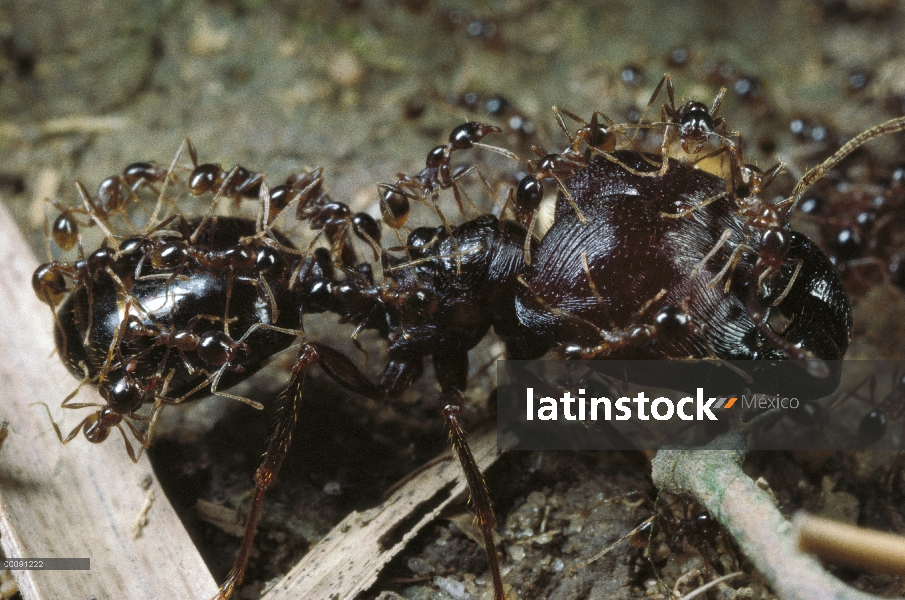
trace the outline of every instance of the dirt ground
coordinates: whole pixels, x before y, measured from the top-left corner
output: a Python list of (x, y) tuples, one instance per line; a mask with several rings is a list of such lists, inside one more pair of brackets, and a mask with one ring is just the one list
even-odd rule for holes
[[(505, 132), (493, 141), (531, 159), (531, 143), (558, 150), (566, 143), (549, 110), (555, 104), (585, 117), (597, 108), (618, 121), (636, 120), (664, 72), (671, 72), (679, 102), (693, 97), (709, 103), (721, 85), (729, 89), (719, 113), (745, 138), (747, 153), (764, 167), (782, 159), (796, 177), (827, 156), (847, 137), (905, 111), (905, 10), (886, 0), (731, 3), (701, 0), (668, 7), (656, 2), (547, 2), (536, 0), (460, 3), (425, 0), (300, 2), (245, 0), (136, 2), (15, 0), (0, 4), (0, 197), (16, 216), (43, 261), (45, 197), (75, 201), (74, 178), (90, 188), (135, 160), (169, 161), (185, 136), (191, 137), (204, 162), (240, 163), (277, 180), (302, 166), (323, 166), (333, 197), (378, 216), (375, 183), (420, 170), (426, 153), (462, 121), (506, 122)], [(526, 598), (573, 599), (666, 598), (738, 569), (746, 573), (711, 593), (711, 599), (775, 597), (724, 535), (679, 527), (699, 511), (679, 498), (661, 497), (655, 510), (647, 456), (639, 453), (512, 453), (506, 455), (486, 474), (499, 517), (505, 579)], [(253, 600), (349, 512), (378, 505), (386, 488), (447, 447), (430, 368), (419, 384), (397, 401), (380, 406), (317, 379), (306, 389), (306, 409), (280, 480), (270, 493), (240, 599)], [(239, 542), (217, 508), (242, 506), (268, 432), (269, 415), (243, 406), (204, 401), (163, 428), (151, 455), (155, 469), (218, 581), (224, 578)], [(894, 453), (856, 453), (751, 453), (744, 465), (750, 476), (767, 480), (784, 514), (802, 508), (905, 534), (905, 484)], [(362, 599), (490, 599), (486, 560), (463, 504), (417, 536)], [(844, 263), (855, 306), (855, 333), (850, 358), (903, 358), (905, 292), (893, 276), (860, 278)], [(898, 134), (859, 152), (815, 196), (831, 207), (854, 201), (850, 192), (895, 195), (895, 169), (904, 163), (905, 136)], [(476, 373), (465, 420), (469, 430), (492, 424), (491, 385)], [(838, 568), (837, 576), (884, 597), (905, 594), (901, 580)], [(668, 524), (650, 541), (626, 540), (598, 560), (583, 564), (657, 511)], [(799, 215), (794, 223), (829, 251), (845, 258), (843, 245), (827, 236), (826, 220)], [(251, 392), (265, 397), (280, 387), (279, 366), (258, 378)], [(900, 255), (902, 239), (883, 239), (869, 252), (888, 263)], [(490, 338), (473, 355), (474, 370), (483, 370), (500, 350)], [(312, 322), (311, 336), (335, 335), (336, 327)], [(795, 179), (786, 176), (770, 187), (777, 195), (790, 189)], [(502, 182), (513, 175), (502, 167), (488, 176)], [(379, 370), (379, 349), (367, 359)]]

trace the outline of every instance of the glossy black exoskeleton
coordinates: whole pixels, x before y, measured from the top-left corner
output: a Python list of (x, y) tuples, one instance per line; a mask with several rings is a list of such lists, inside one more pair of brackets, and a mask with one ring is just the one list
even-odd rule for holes
[[(725, 192), (725, 180), (678, 162), (671, 162), (664, 176), (638, 155), (619, 150), (614, 156), (633, 169), (655, 176), (637, 176), (607, 158), (596, 158), (566, 182), (571, 195), (588, 222), (583, 224), (562, 193), (557, 200), (555, 220), (539, 244), (515, 301), (522, 326), (568, 357), (639, 359), (643, 358), (718, 357), (725, 359), (841, 358), (847, 348), (851, 324), (849, 301), (829, 261), (810, 240), (790, 231), (790, 245), (777, 277), (759, 286), (757, 251), (742, 255), (732, 270), (728, 287), (719, 276), (736, 248), (749, 242), (745, 220), (730, 200), (707, 201)], [(776, 332), (767, 324), (776, 312), (788, 322), (782, 331)], [(772, 306), (782, 293), (785, 297), (777, 306)], [(682, 218), (669, 218), (679, 212), (686, 213)]]
[[(298, 327), (298, 303), (286, 290), (292, 264), (261, 272), (256, 261), (247, 261), (243, 268), (233, 269), (231, 279), (212, 269), (201, 268), (190, 259), (175, 265), (155, 266), (151, 249), (139, 248), (133, 252), (123, 251), (107, 268), (94, 272), (92, 286), (78, 286), (57, 309), (60, 326), (56, 330), (57, 348), (75, 375), (97, 381), (102, 397), (108, 397), (123, 379), (162, 384), (166, 378), (166, 397), (178, 403), (203, 382), (223, 368), (219, 386), (225, 390), (241, 378), (258, 370), (274, 352), (286, 348), (294, 337), (265, 327), (249, 331), (255, 323), (291, 329)], [(193, 251), (206, 255), (240, 249), (255, 257), (265, 254), (269, 247), (262, 243), (240, 243), (241, 238), (255, 235), (255, 223), (242, 219), (220, 218), (210, 223), (193, 244)], [(244, 348), (225, 362), (204, 348), (214, 341), (210, 332), (222, 333), (221, 345), (234, 346), (241, 338)], [(155, 238), (155, 243), (164, 246), (184, 241), (182, 234)], [(161, 387), (144, 385), (144, 401), (153, 403)], [(112, 370), (107, 355), (111, 347), (120, 355)], [(275, 296), (271, 297), (260, 290), (261, 277)], [(183, 334), (181, 340), (175, 333), (168, 341), (163, 334), (172, 329)], [(189, 222), (190, 230), (199, 223)]]

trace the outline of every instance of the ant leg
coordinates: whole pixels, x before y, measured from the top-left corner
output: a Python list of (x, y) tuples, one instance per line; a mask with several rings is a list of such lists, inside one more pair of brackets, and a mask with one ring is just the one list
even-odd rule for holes
[(727, 87), (721, 87), (714, 100), (709, 111), (711, 116), (715, 118), (727, 91)]
[(290, 447), (292, 435), (297, 421), (307, 368), (319, 361), (318, 351), (306, 344), (300, 351), (299, 360), (293, 370), (289, 383), (278, 398), (277, 420), (263, 459), (254, 476), (255, 490), (249, 511), (242, 542), (231, 570), (213, 600), (228, 600), (235, 589), (242, 581), (256, 531), (257, 521), (262, 507), (264, 495), (277, 476)]
[[(672, 83), (669, 74), (665, 73), (661, 79), (650, 98), (644, 110), (638, 120), (638, 124), (642, 123), (648, 111), (654, 103), (662, 90), (664, 84), (667, 84), (668, 94), (671, 100), (671, 104), (674, 106)], [(631, 138), (633, 139), (637, 136), (638, 128), (635, 129), (635, 135)], [(661, 119), (665, 121), (667, 119)]]
[(127, 421), (126, 422), (133, 433), (140, 440), (140, 446), (139, 453), (136, 455), (132, 446), (121, 424), (117, 424), (116, 427), (120, 432), (124, 441), (127, 453), (133, 463), (137, 463), (145, 447), (144, 444), (144, 439), (140, 437), (140, 433), (134, 425)]
[[(73, 428), (66, 438), (64, 438), (58, 425), (54, 420), (47, 404), (42, 402), (32, 404), (38, 404), (44, 407), (47, 413), (56, 434), (61, 444), (65, 445), (73, 440), (84, 425), (91, 419), (96, 417), (96, 413), (92, 413), (86, 417), (78, 424)], [(75, 406), (77, 405), (68, 406), (67, 408), (79, 408), (87, 406), (101, 406), (99, 405), (86, 405)]]
[[(571, 567), (568, 572), (571, 573), (587, 566), (600, 559), (625, 541), (640, 539), (649, 544), (654, 533), (654, 528), (659, 515), (655, 514), (644, 520), (633, 529), (624, 535), (609, 546), (588, 559)], [(633, 545), (637, 544), (633, 541)], [(645, 538), (640, 536), (647, 536)]]
[(555, 174), (550, 175), (556, 182), (561, 192), (563, 193), (582, 225), (587, 225), (587, 220), (578, 206), (571, 193), (566, 186), (562, 179)]
[(461, 274), (461, 254), (456, 237), (452, 234), (452, 228), (445, 216), (442, 212), (437, 201), (437, 194), (431, 194), (430, 198), (434, 211), (439, 217), (453, 247), (456, 257), (457, 275)]
[(749, 317), (757, 329), (769, 342), (773, 346), (785, 352), (794, 360), (801, 361), (804, 367), (810, 375), (820, 378), (825, 378), (831, 373), (825, 361), (819, 358), (812, 352), (801, 347), (782, 337), (771, 328), (764, 318), (764, 313), (759, 304), (757, 295), (758, 289), (754, 286), (750, 286), (746, 306)]
[(586, 251), (582, 251), (580, 256), (581, 256), (582, 265), (587, 281), (599, 307), (603, 310), (605, 318), (606, 318), (611, 329), (616, 329), (616, 325), (609, 314), (608, 308), (597, 288), (590, 271)]
[(355, 364), (342, 353), (328, 346), (314, 342), (305, 344), (302, 348), (302, 352), (313, 354), (323, 371), (344, 387), (352, 391), (373, 399), (379, 399), (385, 395), (382, 389), (374, 384), (363, 375)]
[(119, 246), (117, 241), (108, 222), (97, 210), (92, 202), (90, 194), (82, 182), (76, 180), (76, 186), (87, 212), (90, 216), (93, 222), (98, 224), (113, 246), (115, 251), (119, 252)]
[[(694, 279), (697, 275), (716, 254), (719, 250), (728, 240), (731, 237), (732, 231), (731, 229), (726, 229), (713, 247), (694, 267), (691, 272), (690, 279)], [(661, 213), (661, 216), (672, 216), (671, 214)]]
[(195, 244), (199, 235), (204, 231), (208, 224), (213, 218), (215, 209), (223, 197), (227, 197), (226, 193), (232, 181), (237, 174), (240, 168), (237, 164), (224, 179), (222, 183), (216, 190), (216, 192), (204, 216), (191, 235), (188, 242)]
[[(691, 208), (675, 213), (660, 212), (660, 216), (664, 218), (679, 219), (687, 216), (698, 210), (703, 208), (710, 204), (727, 196), (729, 192), (725, 191), (720, 194), (704, 199), (702, 202)], [(729, 232), (731, 230), (727, 230), (723, 233)]]
[[(69, 403), (78, 393), (84, 385), (92, 383), (92, 378), (89, 374), (87, 367), (83, 361), (78, 364), (83, 369), (83, 377), (78, 386), (73, 391), (68, 394), (61, 404), (61, 408), (75, 408), (75, 406), (70, 406)], [(101, 404), (90, 404), (99, 406)]]
[(729, 258), (722, 268), (711, 280), (707, 285), (708, 289), (712, 289), (723, 277), (727, 277), (724, 291), (728, 293), (732, 280), (734, 270), (745, 251), (754, 252), (756, 251), (746, 244), (739, 244), (733, 251)]
[(176, 153), (167, 171), (153, 212), (145, 228), (145, 235), (154, 228), (159, 215), (165, 201), (170, 200), (166, 195), (166, 189), (173, 179), (173, 175), (181, 155), (187, 146), (191, 151), (197, 160), (197, 157), (190, 141), (187, 137), (182, 143)]
[(464, 430), (459, 422), (460, 406), (463, 399), (460, 393), (454, 390), (452, 399), (455, 403), (446, 403), (442, 410), (442, 414), (449, 427), (451, 441), (465, 475), (476, 517), (476, 521), (483, 534), (487, 556), (494, 587), (495, 600), (505, 600), (498, 554), (493, 537), (493, 530), (496, 525), (496, 518), (493, 510), (488, 487), (467, 442)]
[[(792, 289), (798, 277), (804, 262), (802, 259), (791, 259), (787, 262), (795, 262), (795, 269), (788, 284), (778, 298), (772, 303), (772, 307), (777, 307), (783, 302)], [(759, 289), (762, 285), (761, 279), (765, 277), (770, 271), (764, 271), (759, 279), (758, 285)]]
[(461, 191), (457, 182), (477, 168), (472, 166), (467, 168), (460, 173), (451, 177), (448, 186), (452, 188), (454, 197), (460, 213), (464, 218), (468, 219), (468, 216), (465, 210), (465, 203), (463, 197), (467, 200), (469, 205), (473, 208), (480, 214), (480, 210), (470, 198), (465, 193)]

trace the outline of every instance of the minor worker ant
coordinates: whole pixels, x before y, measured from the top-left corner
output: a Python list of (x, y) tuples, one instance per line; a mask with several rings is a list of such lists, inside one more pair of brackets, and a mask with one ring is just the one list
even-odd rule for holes
[(724, 551), (736, 568), (739, 561), (730, 539), (725, 534), (718, 520), (697, 504), (669, 494), (658, 494), (654, 499), (645, 490), (635, 490), (618, 499), (606, 499), (594, 506), (621, 504), (627, 506), (633, 513), (642, 507), (650, 513), (628, 532), (591, 557), (570, 567), (570, 572), (579, 570), (600, 559), (626, 542), (642, 553), (634, 562), (639, 572), (650, 576), (652, 568), (659, 581), (658, 570), (672, 554), (694, 553), (699, 555), (707, 571), (712, 572), (715, 566), (720, 575), (726, 567), (718, 557)]
[(236, 165), (231, 171), (224, 170), (221, 165), (211, 163), (199, 164), (196, 149), (189, 142), (188, 149), (194, 167), (189, 177), (188, 186), (191, 194), (195, 196), (214, 191), (217, 195), (233, 199), (237, 201), (242, 198), (253, 199), (258, 198), (263, 175), (252, 172), (240, 165)]
[[(88, 441), (101, 441), (92, 425), (122, 428), (118, 419), (147, 418), (151, 425), (139, 440), (150, 444), (155, 418), (168, 407), (213, 394), (255, 402), (222, 392), (258, 371), (275, 355), (291, 349), (296, 359), (277, 402), (278, 418), (254, 479), (255, 489), (241, 548), (217, 598), (228, 598), (243, 578), (263, 498), (283, 463), (301, 407), (305, 378), (315, 364), (347, 390), (381, 401), (402, 394), (425, 371), (425, 359), (431, 359), (439, 388), (438, 407), (465, 475), (485, 543), (495, 600), (506, 599), (493, 533), (496, 521), (486, 484), (469, 449), (460, 410), (469, 387), (469, 352), (494, 329), (512, 359), (535, 359), (551, 353), (561, 358), (777, 360), (795, 359), (804, 364), (804, 384), (815, 393), (830, 394), (838, 381), (819, 366), (844, 355), (852, 333), (849, 300), (828, 258), (808, 238), (788, 227), (788, 216), (806, 189), (855, 148), (879, 135), (905, 129), (905, 118), (895, 119), (860, 134), (800, 180), (788, 198), (769, 204), (760, 194), (779, 169), (762, 172), (751, 165), (717, 113), (722, 93), (709, 110), (693, 103), (675, 110), (671, 80), (665, 77), (670, 103), (661, 122), (618, 125), (596, 114), (577, 131), (561, 154), (542, 152), (498, 214), (483, 212), (467, 218), (462, 179), (476, 168), (452, 165), (452, 158), (478, 147), (515, 158), (511, 152), (481, 141), (501, 128), (471, 121), (453, 129), (447, 142), (429, 151), (423, 170), (377, 187), (384, 222), (400, 240), (399, 247), (382, 247), (378, 222), (327, 195), (319, 168), (291, 176), (271, 190), (261, 174), (237, 167), (227, 173), (217, 165), (200, 165), (190, 143), (191, 170), (172, 165), (165, 174), (137, 178), (133, 194), (158, 193), (157, 204), (138, 233), (118, 234), (103, 226), (105, 241), (95, 262), (49, 262), (35, 271), (35, 292), (54, 309), (57, 348), (66, 364), (81, 380), (98, 386), (107, 404), (81, 424)], [(326, 312), (359, 331), (370, 330), (386, 348), (384, 372), (374, 383), (347, 354), (305, 334), (305, 321)], [(665, 142), (660, 156), (641, 153), (623, 133), (633, 127), (680, 135), (689, 155), (670, 156)], [(543, 178), (556, 176), (558, 187), (552, 223), (539, 237), (527, 228), (539, 209)], [(727, 177), (696, 168), (700, 145), (712, 136), (722, 141), (716, 152), (730, 152)], [(217, 214), (221, 199), (256, 197), (254, 217)], [(305, 247), (280, 231), (292, 216), (316, 233)], [(412, 199), (433, 211), (434, 222), (406, 230)], [(453, 223), (440, 208), (441, 193), (450, 190), (464, 220)], [(92, 206), (80, 185), (89, 220), (102, 225), (106, 214)], [(193, 197), (207, 206), (202, 217), (186, 214)], [(359, 258), (356, 246), (373, 249), (375, 264)], [(775, 313), (786, 319), (780, 330), (770, 324)], [(207, 338), (217, 352), (205, 358)], [(142, 182), (161, 183), (159, 192)], [(124, 319), (119, 307), (132, 306)], [(726, 285), (710, 285), (725, 276)]]
[(665, 125), (663, 147), (665, 151), (669, 146), (670, 132), (675, 128), (678, 133), (683, 150), (690, 154), (696, 154), (700, 152), (711, 136), (715, 136), (725, 140), (727, 124), (724, 118), (716, 117), (727, 89), (722, 87), (715, 97), (709, 109), (706, 105), (698, 101), (689, 101), (676, 109), (673, 84), (669, 74), (665, 74), (656, 87), (647, 105), (646, 110), (651, 107), (662, 90), (665, 83), (668, 102), (662, 105), (662, 114)]
[[(889, 372), (889, 387), (887, 392), (878, 397), (877, 388), (877, 378), (875, 374), (862, 381), (852, 389), (841, 395), (837, 402), (841, 403), (851, 398), (860, 399), (870, 407), (857, 422), (857, 440), (865, 446), (874, 445), (884, 437), (890, 421), (895, 421), (905, 414), (905, 371), (901, 368), (896, 368)], [(866, 398), (861, 391), (866, 386)], [(829, 405), (825, 412), (832, 410), (833, 406)]]

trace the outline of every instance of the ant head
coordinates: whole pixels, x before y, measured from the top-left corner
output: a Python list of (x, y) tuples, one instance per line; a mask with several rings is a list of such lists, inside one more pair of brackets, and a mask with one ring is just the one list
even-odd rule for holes
[(609, 140), (610, 134), (609, 130), (603, 125), (599, 123), (597, 113), (595, 113), (592, 118), (591, 122), (578, 130), (577, 138), (582, 138), (587, 142), (590, 147), (598, 147), (602, 146)]
[(757, 196), (782, 172), (784, 165), (780, 163), (772, 167), (765, 172), (758, 167), (752, 164), (744, 164), (738, 168), (737, 176), (740, 184), (736, 192), (739, 197)]
[(700, 131), (709, 132), (714, 128), (714, 122), (709, 110), (705, 104), (695, 101), (688, 101), (677, 111), (677, 119), (680, 125), (684, 128), (692, 129)]
[(103, 442), (107, 439), (112, 428), (118, 425), (122, 420), (122, 415), (112, 408), (107, 406), (88, 416), (83, 423), (82, 430), (85, 437), (88, 441), (94, 444), (98, 444)]
[(676, 119), (680, 127), (683, 150), (693, 154), (698, 152), (703, 148), (708, 136), (713, 130), (715, 126), (709, 110), (704, 104), (694, 101), (689, 101), (678, 110)]
[(39, 299), (53, 307), (59, 304), (68, 290), (66, 280), (61, 270), (62, 265), (57, 262), (41, 264), (32, 275), (32, 284), (34, 292)]
[(470, 148), (484, 137), (492, 133), (496, 133), (502, 131), (500, 127), (487, 125), (477, 122), (469, 122), (458, 126), (452, 131), (449, 137), (449, 142), (451, 150), (458, 150)]
[(140, 409), (147, 396), (147, 392), (131, 375), (135, 365), (128, 365), (124, 372), (113, 373), (112, 377), (108, 374), (99, 385), (100, 396), (108, 403), (104, 410), (111, 410), (119, 415), (130, 414)]
[(211, 330), (200, 335), (196, 353), (209, 367), (221, 367), (230, 363), (233, 370), (241, 368), (233, 362), (240, 362), (248, 357), (249, 346), (243, 342), (236, 342), (221, 330)]

